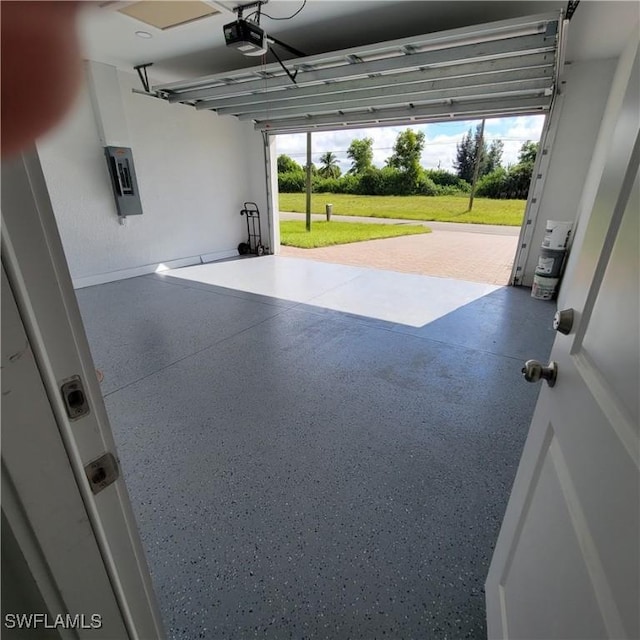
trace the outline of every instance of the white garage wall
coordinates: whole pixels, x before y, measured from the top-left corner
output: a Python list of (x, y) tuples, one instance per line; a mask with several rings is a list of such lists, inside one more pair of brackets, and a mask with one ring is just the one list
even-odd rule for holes
[(606, 105), (617, 63), (616, 59), (579, 62), (567, 65), (563, 87), (564, 95), (556, 137), (551, 151), (549, 166), (540, 203), (540, 213), (536, 221), (522, 282), (526, 286), (532, 286), (547, 220), (576, 221), (579, 203)]
[(198, 112), (188, 106), (172, 105), (157, 99), (132, 93), (131, 88), (141, 88), (137, 75), (117, 71), (144, 214), (129, 217), (125, 226), (119, 223), (103, 150), (87, 87), (83, 88), (74, 110), (61, 126), (37, 144), (38, 150), (74, 283), (83, 286), (154, 271), (158, 264), (184, 259), (184, 263), (237, 255), (236, 247), (246, 236), (245, 221), (238, 215), (244, 200), (253, 200), (266, 209), (266, 198), (262, 138), (249, 123), (242, 123), (231, 117), (220, 117), (211, 112)]

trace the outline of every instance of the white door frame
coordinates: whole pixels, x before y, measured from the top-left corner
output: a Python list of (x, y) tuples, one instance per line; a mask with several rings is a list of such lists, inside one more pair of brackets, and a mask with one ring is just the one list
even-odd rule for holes
[(279, 212), (277, 159), (275, 153), (275, 137), (267, 132), (262, 131), (265, 167), (265, 177), (269, 247), (272, 254), (280, 254), (280, 225)]
[[(98, 493), (93, 493), (84, 467), (107, 452), (117, 456), (115, 446), (59, 235), (49, 196), (37, 153), (32, 150), (2, 164), (2, 262), (15, 303), (49, 403), (50, 415), (54, 419), (68, 461), (59, 467), (61, 475), (71, 468), (76, 483), (77, 495), (81, 499), (125, 626), (131, 639), (165, 637), (136, 523), (122, 476)], [(69, 419), (60, 386), (75, 375), (81, 379), (90, 410), (89, 414), (75, 420)], [(90, 573), (75, 577), (75, 582), (87, 581), (75, 585), (94, 595), (99, 606), (99, 592), (95, 590)], [(30, 505), (25, 492), (18, 485), (15, 495), (28, 517), (31, 509), (39, 509), (37, 504)], [(12, 461), (37, 469), (40, 461), (36, 459)], [(53, 581), (60, 587), (69, 576), (53, 572)], [(45, 461), (50, 457), (47, 446), (33, 448)], [(46, 537), (48, 532), (34, 527), (36, 537)], [(66, 512), (62, 508), (57, 517), (64, 520)], [(45, 553), (44, 561), (52, 568), (52, 563)], [(47, 526), (51, 528), (57, 526), (54, 519)]]

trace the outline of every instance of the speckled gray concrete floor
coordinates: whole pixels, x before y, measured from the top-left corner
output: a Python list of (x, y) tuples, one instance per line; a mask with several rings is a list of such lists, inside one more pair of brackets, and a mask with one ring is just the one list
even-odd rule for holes
[(148, 276), (77, 291), (97, 367), (104, 369), (106, 403), (169, 637), (183, 640), (247, 638), (407, 639), (484, 638), (486, 634), (483, 584), (539, 388), (520, 378), (523, 357), (546, 358), (551, 348), (553, 304), (532, 300), (526, 290), (503, 288), (421, 328), (409, 327), (171, 278)]

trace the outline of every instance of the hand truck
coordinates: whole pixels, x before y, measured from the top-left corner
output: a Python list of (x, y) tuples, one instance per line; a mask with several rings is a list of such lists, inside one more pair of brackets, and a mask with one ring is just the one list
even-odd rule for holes
[(247, 222), (247, 242), (241, 242), (238, 246), (238, 251), (240, 255), (246, 255), (250, 253), (260, 256), (264, 255), (266, 251), (261, 238), (260, 213), (256, 202), (245, 202), (244, 207), (240, 212), (240, 216), (245, 215)]

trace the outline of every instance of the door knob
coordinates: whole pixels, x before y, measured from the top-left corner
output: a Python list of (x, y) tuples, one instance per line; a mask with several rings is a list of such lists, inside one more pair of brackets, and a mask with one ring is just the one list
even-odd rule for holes
[(535, 360), (528, 360), (522, 369), (522, 373), (525, 379), (529, 382), (537, 382), (544, 378), (550, 387), (554, 387), (557, 377), (558, 367), (556, 362), (552, 361), (546, 366)]

